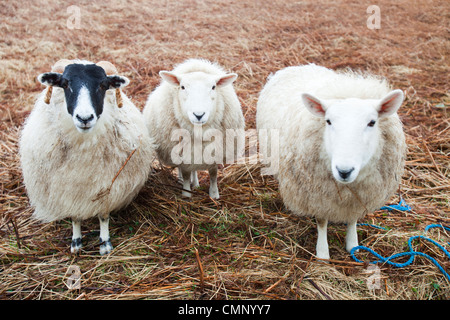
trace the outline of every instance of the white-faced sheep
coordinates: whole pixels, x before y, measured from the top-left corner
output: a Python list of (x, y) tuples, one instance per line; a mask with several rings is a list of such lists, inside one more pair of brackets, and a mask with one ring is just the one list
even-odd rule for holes
[[(183, 196), (190, 197), (190, 185), (192, 176), (194, 187), (198, 186), (197, 170), (209, 170), (210, 184), (209, 194), (211, 198), (218, 199), (217, 175), (218, 165), (238, 156), (241, 151), (237, 148), (225, 148), (228, 151), (224, 152), (224, 144), (234, 144), (233, 136), (225, 134), (228, 129), (242, 129), (242, 134), (245, 125), (240, 103), (232, 85), (238, 75), (232, 73), (228, 74), (221, 67), (206, 60), (198, 59), (189, 59), (176, 67), (172, 72), (161, 71), (160, 75), (164, 81), (150, 94), (143, 112), (151, 137), (156, 141), (158, 157), (163, 164), (178, 168), (180, 177), (183, 181)], [(174, 160), (174, 152), (180, 145), (181, 137), (184, 141), (183, 159)], [(210, 149), (215, 149), (217, 157), (206, 161), (202, 155)], [(199, 152), (196, 152), (196, 145), (199, 141)], [(212, 135), (216, 139), (211, 139)]]
[(257, 127), (260, 133), (265, 130), (270, 139), (270, 130), (279, 130), (279, 167), (278, 176), (280, 193), (287, 208), (296, 214), (314, 216), (318, 223), (318, 236), (316, 252), (318, 258), (329, 259), (329, 252), (327, 240), (327, 221), (347, 223), (346, 248), (349, 251), (358, 244), (356, 229), (357, 219), (382, 206), (397, 190), (403, 173), (406, 150), (405, 139), (401, 122), (396, 112), (403, 102), (403, 94), (401, 90), (391, 91), (386, 81), (373, 76), (358, 74), (354, 72), (335, 72), (326, 68), (311, 64), (306, 66), (289, 67), (279, 71), (269, 79), (261, 93), (257, 107)]
[(40, 94), (31, 113), (24, 124), (20, 140), (20, 156), (24, 180), (31, 205), (35, 208), (34, 217), (45, 222), (71, 218), (73, 226), (71, 251), (75, 253), (81, 248), (81, 221), (96, 216), (100, 218), (100, 254), (109, 253), (112, 249), (109, 233), (109, 215), (130, 203), (147, 180), (154, 151), (142, 114), (120, 90), (130, 82), (126, 77), (117, 75), (117, 71), (111, 63), (105, 61), (95, 64), (87, 61), (73, 60), (60, 60), (53, 66), (52, 71), (39, 75), (38, 80), (49, 87)]

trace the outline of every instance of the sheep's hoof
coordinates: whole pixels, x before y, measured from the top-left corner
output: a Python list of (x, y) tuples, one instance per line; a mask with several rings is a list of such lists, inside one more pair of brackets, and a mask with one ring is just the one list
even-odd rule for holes
[(187, 198), (191, 198), (192, 194), (190, 193), (192, 192), (182, 191), (182, 197)]
[(328, 248), (326, 249), (321, 250), (319, 247), (316, 251), (316, 258), (322, 260), (329, 260), (330, 258), (329, 252)]
[[(353, 248), (358, 246), (358, 243), (354, 244), (347, 244), (346, 246), (346, 250), (350, 253)], [(358, 250), (358, 249), (354, 251), (356, 252), (360, 251)]]
[(218, 192), (210, 192), (209, 195), (212, 199), (218, 200), (220, 197), (220, 196)]
[(110, 241), (111, 240), (106, 240), (108, 241), (102, 241), (102, 242), (100, 246), (100, 255), (102, 255), (109, 254), (113, 249), (113, 247)]
[(81, 238), (75, 238), (77, 239), (72, 239), (71, 246), (71, 253), (76, 253), (81, 249), (82, 245)]
[(217, 199), (216, 200), (220, 198), (219, 193), (219, 191), (217, 187), (215, 188), (210, 188), (209, 192), (209, 196), (213, 199)]
[(354, 240), (355, 241), (348, 240), (346, 243), (346, 249), (349, 253), (354, 247), (357, 247), (359, 245), (357, 239), (356, 241)]

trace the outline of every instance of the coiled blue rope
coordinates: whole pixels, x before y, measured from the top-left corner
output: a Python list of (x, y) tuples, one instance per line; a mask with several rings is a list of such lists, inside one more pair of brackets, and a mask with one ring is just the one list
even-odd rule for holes
[(384, 206), (379, 209), (381, 210), (386, 210), (390, 211), (394, 210), (401, 211), (411, 211), (412, 208), (401, 198), (399, 203), (398, 205), (394, 205)]
[[(432, 225), (428, 225), (425, 229), (425, 231), (426, 233), (429, 229), (439, 227), (444, 229), (448, 231), (450, 231), (450, 227), (445, 226), (441, 224), (430, 224)], [(450, 245), (450, 242), (447, 243)]]
[[(388, 257), (384, 257), (379, 254), (373, 250), (367, 247), (363, 246), (357, 246), (351, 249), (350, 254), (353, 259), (357, 262), (364, 262), (356, 258), (355, 251), (360, 250), (367, 251), (379, 259), (379, 260), (369, 263), (386, 263), (395, 267), (401, 268), (410, 265), (414, 260), (415, 256), (420, 256), (424, 257), (428, 259), (441, 271), (448, 281), (450, 281), (450, 276), (442, 266), (434, 258), (429, 255), (422, 252), (416, 251), (412, 248), (412, 242), (416, 239), (420, 239), (425, 240), (437, 246), (448, 258), (450, 261), (450, 253), (441, 245), (435, 241), (426, 237), (418, 235), (420, 236), (413, 236), (409, 238), (408, 243), (409, 251), (404, 252), (395, 254)], [(433, 224), (429, 225), (425, 228), (425, 232), (432, 228), (440, 227), (446, 230), (450, 231), (450, 226), (445, 226), (441, 224)], [(396, 263), (392, 261), (398, 258), (408, 256), (409, 258), (406, 262), (402, 263)]]
[(441, 224), (430, 224), (432, 225), (428, 225), (425, 229), (425, 231), (426, 233), (429, 229), (439, 227), (444, 229), (448, 231), (450, 231), (450, 227), (445, 226)]
[[(390, 211), (394, 210), (401, 211), (410, 211), (413, 209), (408, 205), (407, 205), (403, 198), (400, 198), (400, 200), (399, 204), (395, 205), (384, 206), (379, 209), (382, 210), (386, 210)], [(372, 224), (364, 223), (359, 223), (356, 225), (361, 226), (367, 226), (375, 228), (382, 230), (388, 230), (388, 228), (386, 228)]]

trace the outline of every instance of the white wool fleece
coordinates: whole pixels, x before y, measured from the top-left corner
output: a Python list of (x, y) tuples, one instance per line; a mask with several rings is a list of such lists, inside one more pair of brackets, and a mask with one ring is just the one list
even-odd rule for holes
[(356, 180), (348, 184), (338, 183), (331, 172), (331, 161), (324, 145), (324, 132), (327, 125), (326, 120), (315, 116), (303, 106), (301, 94), (306, 92), (325, 100), (354, 98), (363, 99), (381, 99), (391, 91), (385, 80), (370, 76), (364, 76), (351, 71), (337, 72), (311, 64), (306, 66), (289, 67), (279, 71), (269, 79), (260, 96), (257, 109), (257, 130), (272, 129), (279, 129), (279, 167), (278, 176), (280, 193), (287, 207), (295, 214), (306, 215), (337, 222), (353, 222), (367, 214), (383, 206), (398, 188), (403, 173), (406, 154), (406, 144), (401, 122), (396, 113), (378, 120), (374, 128), (368, 128), (380, 131), (378, 142), (374, 149), (374, 154), (367, 164), (361, 170)]
[[(179, 141), (171, 141), (171, 137), (174, 130), (179, 129), (184, 129), (188, 131), (193, 141), (194, 133), (194, 126), (189, 120), (186, 115), (182, 113), (177, 96), (178, 88), (166, 81), (162, 81), (160, 85), (150, 94), (145, 106), (143, 113), (150, 135), (154, 139), (157, 146), (157, 153), (160, 160), (165, 164), (171, 166), (179, 166), (171, 161), (171, 153), (175, 146), (179, 145)], [(224, 140), (223, 157), (223, 164), (226, 159), (235, 159), (241, 150), (234, 149), (234, 155), (230, 155), (226, 158), (226, 152), (225, 143), (227, 129), (244, 129), (245, 123), (239, 100), (231, 84), (221, 87), (217, 87), (217, 97), (215, 100), (215, 111), (210, 115), (206, 124), (202, 125), (202, 132), (204, 133), (212, 129), (216, 129), (223, 133)], [(191, 74), (193, 73), (220, 76), (226, 75), (226, 72), (218, 65), (202, 59), (189, 59), (176, 67), (173, 71), (174, 74), (181, 75)], [(198, 164), (185, 164), (179, 165), (190, 171), (195, 170), (204, 170), (215, 166), (203, 163)], [(202, 146), (203, 150), (208, 147), (209, 143), (204, 140)], [(195, 159), (193, 153), (191, 159)]]
[[(50, 105), (44, 103), (45, 89), (38, 98), (34, 108), (24, 125), (20, 139), (20, 154), (24, 180), (31, 204), (35, 209), (34, 216), (38, 219), (46, 222), (68, 218), (81, 220), (118, 210), (128, 204), (137, 194), (148, 178), (154, 153), (152, 141), (149, 136), (141, 113), (122, 92), (123, 108), (118, 108), (115, 99), (114, 90), (110, 90), (106, 93), (103, 112), (93, 130), (88, 133), (78, 133), (67, 111), (63, 89), (54, 87)], [(137, 149), (112, 185), (110, 192), (105, 192), (111, 185), (113, 179), (134, 149)]]

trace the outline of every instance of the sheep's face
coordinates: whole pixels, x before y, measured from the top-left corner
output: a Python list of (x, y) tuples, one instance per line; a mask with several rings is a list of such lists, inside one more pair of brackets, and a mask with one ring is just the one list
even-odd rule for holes
[(377, 150), (380, 138), (380, 131), (378, 121), (381, 118), (389, 116), (395, 113), (403, 102), (403, 94), (401, 90), (394, 90), (381, 100), (371, 99), (358, 99), (354, 98), (341, 100), (320, 100), (308, 94), (303, 94), (302, 99), (307, 109), (315, 115), (323, 118), (325, 127), (324, 132), (324, 144), (330, 160), (330, 168), (335, 179), (341, 183), (350, 183), (356, 180), (360, 172), (369, 162)]
[(65, 67), (64, 74), (52, 72), (42, 74), (37, 78), (40, 82), (48, 86), (55, 86), (63, 89), (64, 91), (67, 110), (71, 117), (77, 130), (82, 133), (86, 133), (92, 131), (103, 111), (104, 102), (106, 91), (110, 89), (120, 88), (128, 85), (129, 81), (127, 78), (119, 76), (107, 76), (103, 68), (93, 64), (71, 64)]
[(202, 72), (195, 72), (182, 75), (176, 75), (173, 73), (165, 71), (161, 71), (160, 74), (164, 80), (177, 87), (178, 91), (178, 99), (182, 114), (194, 125), (202, 125), (206, 123), (215, 112), (217, 103), (216, 102), (219, 88), (232, 83), (237, 78), (237, 74), (229, 74), (222, 76), (217, 76), (206, 74)]

